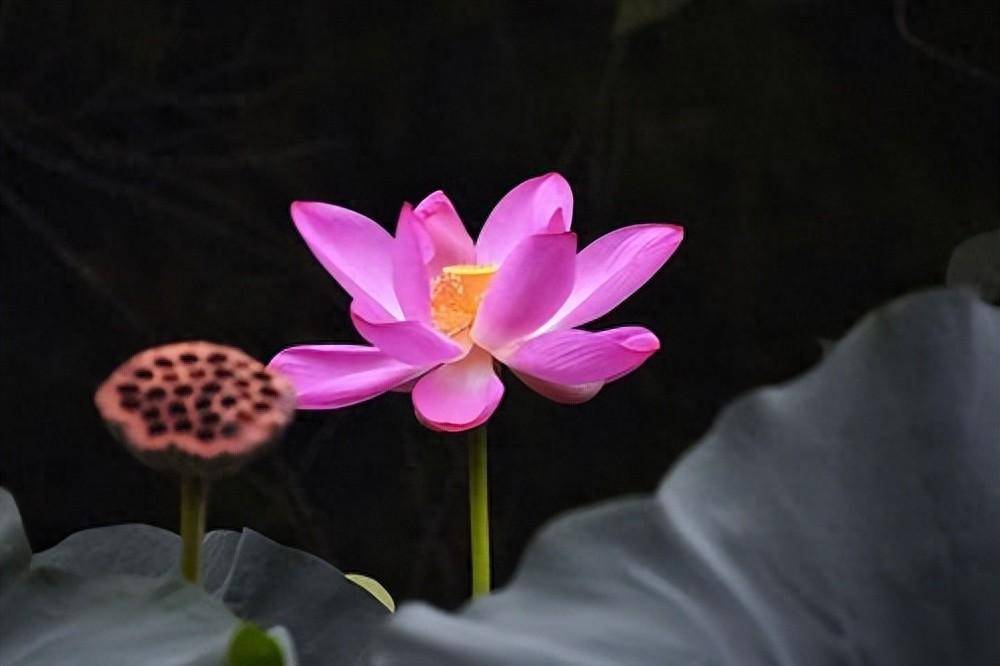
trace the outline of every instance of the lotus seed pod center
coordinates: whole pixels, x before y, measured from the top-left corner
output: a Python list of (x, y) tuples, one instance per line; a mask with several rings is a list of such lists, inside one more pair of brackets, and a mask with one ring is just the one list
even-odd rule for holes
[(488, 286), (499, 268), (493, 264), (483, 265), (462, 264), (444, 267), (440, 275), (433, 279), (431, 286), (431, 314), (434, 325), (448, 336), (456, 335), (472, 326), (476, 313)]

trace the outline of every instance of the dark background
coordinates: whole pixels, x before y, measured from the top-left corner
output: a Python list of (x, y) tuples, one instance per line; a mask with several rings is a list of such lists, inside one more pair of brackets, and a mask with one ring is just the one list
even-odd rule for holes
[[(3, 241), (2, 351), (3, 401), (0, 478), (17, 496), (34, 546), (43, 549), (82, 527), (133, 521), (176, 526), (174, 483), (139, 466), (107, 435), (90, 401), (94, 388), (116, 365), (146, 345), (199, 337), (236, 345), (264, 360), (291, 343), (358, 340), (346, 315), (347, 297), (307, 251), (287, 216), (291, 199), (318, 199), (349, 206), (391, 227), (400, 205), (442, 187), (474, 234), (497, 199), (521, 180), (555, 169), (574, 187), (581, 244), (627, 223), (660, 220), (684, 224), (687, 240), (646, 288), (596, 325), (644, 324), (660, 335), (664, 348), (641, 369), (581, 407), (555, 406), (506, 376), (508, 394), (490, 425), (496, 578), (506, 580), (531, 533), (559, 511), (616, 495), (650, 490), (675, 458), (704, 432), (725, 402), (756, 385), (784, 381), (818, 361), (822, 339), (838, 338), (865, 310), (907, 291), (941, 283), (952, 247), (998, 222), (998, 3), (718, 1), (278, 3), (56, 2), (5, 0), (0, 5), (0, 192)], [(214, 490), (209, 526), (248, 527), (383, 581), (398, 598), (422, 597), (451, 606), (467, 595), (465, 453), (461, 437), (429, 433), (413, 419), (408, 396), (393, 394), (343, 411), (302, 413), (281, 449)]]

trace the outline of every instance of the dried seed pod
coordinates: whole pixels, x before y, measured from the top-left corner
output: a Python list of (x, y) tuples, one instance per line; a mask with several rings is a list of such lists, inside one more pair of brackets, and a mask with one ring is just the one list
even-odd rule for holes
[(293, 385), (281, 375), (235, 348), (200, 341), (169, 344), (141, 352), (116, 369), (95, 393), (96, 406), (111, 430), (140, 461), (153, 468), (176, 472), (182, 475), (215, 478), (231, 473), (280, 437), (294, 416), (295, 396)]

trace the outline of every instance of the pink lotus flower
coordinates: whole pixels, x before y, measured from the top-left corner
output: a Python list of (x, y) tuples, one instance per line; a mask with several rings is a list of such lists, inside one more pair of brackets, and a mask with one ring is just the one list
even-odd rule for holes
[(496, 409), (505, 391), (493, 359), (507, 366), (531, 389), (559, 403), (581, 403), (593, 397), (603, 385), (634, 370), (659, 348), (659, 339), (644, 327), (630, 326), (590, 332), (576, 328), (606, 314), (641, 286), (665, 263), (683, 239), (683, 228), (667, 224), (640, 224), (619, 229), (604, 236), (577, 253), (577, 237), (569, 230), (573, 207), (570, 186), (558, 173), (525, 180), (500, 200), (488, 217), (475, 245), (448, 198), (438, 190), (414, 207), (403, 205), (394, 239), (372, 220), (345, 208), (318, 202), (294, 202), (291, 217), (315, 256), (352, 297), (351, 318), (360, 335), (373, 345), (302, 345), (283, 350), (270, 363), (294, 382), (300, 409), (332, 409), (355, 404), (391, 390), (411, 391), (417, 417), (430, 428), (446, 431), (464, 431), (484, 423)]

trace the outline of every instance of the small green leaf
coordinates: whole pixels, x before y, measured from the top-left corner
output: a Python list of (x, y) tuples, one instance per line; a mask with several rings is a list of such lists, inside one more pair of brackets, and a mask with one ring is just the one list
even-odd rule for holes
[(395, 612), (395, 603), (389, 592), (379, 583), (370, 577), (355, 573), (345, 574), (345, 577), (364, 589), (387, 608), (391, 612)]
[(227, 657), (227, 666), (284, 666), (284, 659), (280, 645), (270, 636), (252, 623), (243, 622), (234, 632), (230, 642)]

